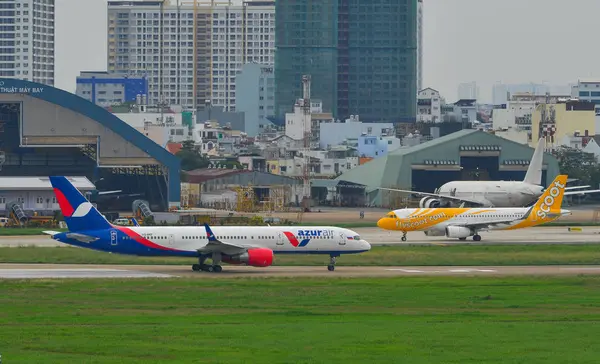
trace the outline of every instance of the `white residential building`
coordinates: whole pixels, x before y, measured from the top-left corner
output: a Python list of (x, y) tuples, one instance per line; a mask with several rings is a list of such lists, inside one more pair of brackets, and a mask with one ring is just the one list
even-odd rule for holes
[(351, 115), (351, 118), (342, 123), (343, 122), (338, 122), (320, 123), (320, 149), (328, 149), (343, 144), (348, 144), (348, 140), (357, 142), (359, 137), (369, 135), (378, 137), (395, 136), (395, 132), (393, 123), (364, 123), (359, 120), (359, 116)]
[(0, 4), (0, 50), (0, 77), (21, 79), (53, 86), (55, 81), (55, 0), (2, 0)]
[(493, 129), (498, 130), (517, 129), (531, 131), (531, 118), (539, 99), (536, 95), (532, 95), (527, 93), (517, 94), (512, 95), (511, 100), (506, 104), (506, 108), (494, 109), (493, 112)]
[(443, 98), (440, 95), (439, 91), (431, 88), (427, 88), (418, 92), (417, 99), (417, 116), (416, 118), (417, 122), (422, 122), (431, 123), (442, 122), (442, 110), (441, 106), (445, 103)]
[(334, 121), (332, 114), (323, 112), (322, 104), (322, 100), (310, 100), (310, 113), (305, 116), (303, 104), (305, 99), (298, 99), (294, 106), (294, 112), (285, 114), (286, 119), (285, 130), (285, 134), (291, 138), (297, 140), (304, 140), (305, 135), (310, 134), (310, 140), (309, 144), (311, 148), (317, 148), (321, 140), (321, 126), (328, 123), (333, 123)]
[(231, 5), (227, 2), (215, 2), (211, 0), (191, 0), (169, 1), (152, 0), (143, 2), (123, 1), (108, 1), (108, 71), (117, 73), (148, 74), (149, 86), (148, 102), (151, 106), (161, 102), (195, 108), (210, 99), (213, 106), (223, 107), (225, 111), (235, 111), (235, 76), (245, 63), (254, 62), (272, 66), (274, 62), (275, 1), (245, 2), (241, 5)]
[(526, 84), (508, 84), (496, 83), (492, 88), (492, 96), (494, 105), (499, 105), (507, 103), (511, 99), (513, 94), (522, 93), (527, 93), (535, 95), (544, 95), (551, 92), (551, 88), (549, 85), (532, 83)]
[(571, 95), (573, 98), (577, 98), (583, 101), (588, 101), (595, 104), (596, 114), (599, 115), (600, 113), (600, 79), (589, 79), (585, 80), (579, 80), (577, 84), (572, 86)]

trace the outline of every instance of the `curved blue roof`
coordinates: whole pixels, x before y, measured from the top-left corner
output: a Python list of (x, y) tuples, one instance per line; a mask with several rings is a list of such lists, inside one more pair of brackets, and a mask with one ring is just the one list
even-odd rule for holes
[(89, 101), (69, 92), (43, 84), (17, 79), (0, 78), (0, 94), (23, 94), (49, 102), (78, 113), (95, 121), (108, 128), (151, 156), (169, 169), (168, 196), (168, 202), (179, 203), (181, 191), (180, 178), (180, 159), (174, 155), (105, 109)]

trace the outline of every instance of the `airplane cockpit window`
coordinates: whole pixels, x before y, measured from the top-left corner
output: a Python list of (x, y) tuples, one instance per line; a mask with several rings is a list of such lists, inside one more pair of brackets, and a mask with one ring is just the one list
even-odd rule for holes
[(355, 237), (354, 235), (354, 240), (361, 240), (360, 237), (361, 236), (356, 235)]
[(386, 217), (392, 218), (396, 218), (396, 217), (395, 213), (391, 212), (387, 214)]

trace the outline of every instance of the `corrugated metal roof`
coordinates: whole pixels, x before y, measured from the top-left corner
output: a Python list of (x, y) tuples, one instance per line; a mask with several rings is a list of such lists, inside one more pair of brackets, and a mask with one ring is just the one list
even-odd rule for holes
[(311, 187), (322, 188), (332, 188), (337, 186), (340, 181), (333, 179), (313, 179), (310, 181)]
[(195, 183), (201, 183), (206, 181), (224, 177), (227, 176), (242, 173), (246, 173), (251, 172), (247, 170), (233, 169), (204, 168), (206, 169), (198, 169), (191, 171), (185, 172), (186, 178), (186, 182)]
[[(27, 190), (51, 190), (52, 187), (48, 177), (0, 177), (0, 190), (16, 190), (20, 191)], [(77, 189), (86, 191), (87, 190), (94, 190), (95, 186), (90, 180), (85, 177), (66, 177)]]
[(451, 140), (461, 138), (467, 135), (474, 134), (480, 131), (476, 129), (462, 129), (462, 130), (437, 138), (431, 140), (408, 148), (401, 148), (394, 151), (387, 155), (406, 155), (410, 154), (446, 143)]

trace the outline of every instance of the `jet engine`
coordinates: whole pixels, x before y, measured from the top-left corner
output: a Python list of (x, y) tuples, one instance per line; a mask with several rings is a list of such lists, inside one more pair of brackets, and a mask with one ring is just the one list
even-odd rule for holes
[(422, 208), (437, 208), (441, 207), (441, 201), (438, 199), (430, 197), (424, 197), (420, 200), (419, 207)]
[(223, 261), (230, 264), (244, 264), (249, 266), (260, 267), (267, 267), (272, 265), (273, 259), (273, 251), (269, 249), (265, 248), (252, 248), (241, 254), (235, 255), (223, 255), (222, 258)]
[(447, 226), (446, 229), (446, 236), (449, 238), (466, 238), (473, 235), (473, 233), (471, 229), (466, 227), (460, 226)]
[(432, 229), (424, 231), (424, 234), (427, 236), (442, 236), (446, 235), (445, 231), (443, 230), (435, 229)]

